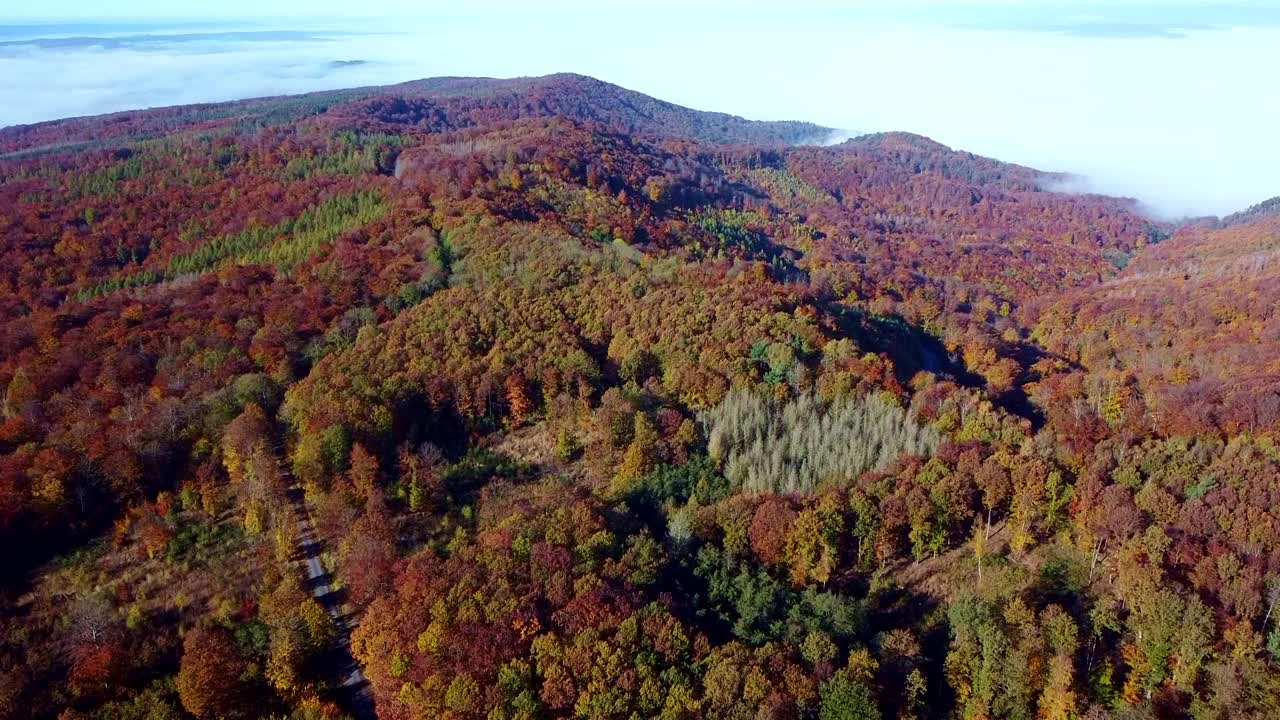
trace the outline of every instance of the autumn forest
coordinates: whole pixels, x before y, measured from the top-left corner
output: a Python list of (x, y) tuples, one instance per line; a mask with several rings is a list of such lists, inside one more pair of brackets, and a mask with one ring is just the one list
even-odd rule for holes
[(683, 108), (580, 75), (506, 80), (442, 78), (391, 86), (83, 117), (0, 131), (0, 719), (99, 720), (540, 720), (1262, 720), (1280, 716), (1280, 200), (1229, 216), (1171, 223), (1148, 217), (1133, 200), (1053, 191), (1061, 176), (956, 151), (918, 135), (887, 132), (824, 146), (829, 129), (801, 122), (760, 122)]

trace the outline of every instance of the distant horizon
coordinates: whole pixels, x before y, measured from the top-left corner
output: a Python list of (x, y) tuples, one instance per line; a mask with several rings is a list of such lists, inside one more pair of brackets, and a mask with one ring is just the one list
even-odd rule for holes
[[(848, 10), (817, 1), (792, 12), (717, 13), (718, 1), (662, 24), (628, 6), (597, 11), (563, 0), (538, 13), (519, 6), (486, 16), (471, 8), (446, 12), (414, 5), (421, 16), (358, 18), (323, 13), (307, 17), (110, 15), (8, 16), (0, 25), (0, 127), (135, 109), (398, 83), (440, 76), (517, 77), (574, 71), (691, 108), (756, 119), (807, 121), (857, 134), (898, 130), (926, 136), (953, 148), (1084, 179), (1078, 189), (1139, 199), (1154, 215), (1168, 219), (1233, 213), (1280, 194), (1269, 169), (1280, 164), (1280, 143), (1265, 141), (1280, 122), (1280, 99), (1250, 81), (1252, 68), (1280, 66), (1280, 9), (1242, 2), (1200, 8), (1184, 3), (1062, 3), (1051, 5), (968, 3), (955, 7), (920, 1), (901, 7), (865, 1)], [(375, 0), (361, 7), (369, 16), (399, 3)], [(144, 13), (154, 3), (133, 2), (112, 7)], [(88, 3), (62, 2), (58, 9), (68, 13)], [(219, 5), (231, 13), (247, 4), (230, 0)]]

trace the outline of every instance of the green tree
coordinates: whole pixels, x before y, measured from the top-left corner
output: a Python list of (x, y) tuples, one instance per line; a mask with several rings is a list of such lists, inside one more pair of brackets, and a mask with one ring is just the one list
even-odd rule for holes
[(469, 714), (479, 709), (480, 694), (481, 688), (469, 673), (461, 673), (453, 678), (446, 692), (445, 703), (448, 708), (459, 714)]
[(309, 432), (302, 434), (293, 454), (293, 471), (300, 481), (311, 483), (323, 483), (346, 469), (350, 453), (350, 438), (345, 428), (341, 425), (331, 425), (318, 432)]
[(870, 688), (863, 682), (850, 678), (848, 674), (842, 672), (823, 683), (820, 690), (819, 720), (880, 720), (882, 716)]

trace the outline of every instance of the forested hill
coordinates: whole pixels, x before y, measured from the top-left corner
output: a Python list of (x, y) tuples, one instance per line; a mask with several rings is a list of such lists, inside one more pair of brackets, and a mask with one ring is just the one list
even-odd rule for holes
[(1238, 213), (1234, 213), (1222, 219), (1222, 224), (1229, 226), (1248, 223), (1263, 218), (1280, 216), (1280, 197), (1274, 197)]
[(580, 121), (595, 121), (620, 131), (658, 136), (673, 136), (717, 143), (783, 144), (824, 143), (834, 130), (806, 122), (790, 121), (752, 121), (724, 113), (693, 110), (586, 76), (565, 73), (541, 77), (506, 80), (463, 78), (436, 78), (392, 86), (391, 90), (438, 100), (450, 106), (465, 106), (466, 100), (503, 108), (511, 119), (522, 117), (560, 116)]
[(790, 144), (823, 143), (834, 131), (811, 123), (791, 121), (770, 122), (752, 121), (728, 114), (692, 110), (589, 77), (572, 74), (559, 74), (533, 78), (500, 79), (484, 78), (433, 78), (393, 86), (310, 93), (306, 95), (134, 111), (0, 129), (0, 152), (11, 153), (97, 143), (115, 138), (133, 140), (181, 130), (205, 130), (246, 125), (264, 125), (292, 121), (360, 100), (370, 100), (346, 108), (356, 116), (429, 130), (453, 129), (521, 118), (556, 116), (602, 124), (615, 131), (657, 137), (678, 137), (717, 143)]
[[(0, 718), (337, 718), (348, 712), (331, 648), (341, 635), (296, 566), (298, 512), (308, 513), (380, 718), (420, 718), (1262, 719), (1280, 715), (1280, 401), (1276, 263), (1280, 226), (1266, 206), (1231, 220), (1169, 225), (1143, 216), (1131, 200), (1053, 192), (1058, 176), (962, 152), (910, 133), (881, 133), (823, 147), (827, 129), (803, 123), (764, 123), (683, 108), (579, 75), (507, 80), (440, 78), (395, 86), (122, 113), (0, 130), (0, 652)], [(286, 494), (296, 477), (306, 503)]]

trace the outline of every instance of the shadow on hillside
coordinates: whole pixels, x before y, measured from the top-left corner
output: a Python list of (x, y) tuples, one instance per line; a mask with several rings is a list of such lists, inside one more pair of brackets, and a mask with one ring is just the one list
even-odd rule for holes
[[(888, 355), (893, 362), (897, 381), (906, 386), (919, 371), (927, 371), (964, 387), (990, 390), (982, 376), (967, 369), (959, 356), (948, 351), (941, 340), (897, 315), (877, 315), (833, 303), (827, 303), (824, 309), (836, 318), (841, 332), (856, 341), (861, 348)], [(1046, 422), (1042, 413), (1032, 402), (1020, 382), (1008, 391), (993, 394), (994, 402), (1004, 410), (1030, 421), (1034, 432)], [(1030, 367), (1046, 355), (1038, 348), (1023, 342), (1014, 358), (1022, 368)]]

